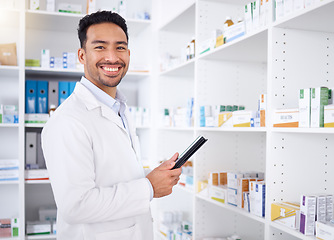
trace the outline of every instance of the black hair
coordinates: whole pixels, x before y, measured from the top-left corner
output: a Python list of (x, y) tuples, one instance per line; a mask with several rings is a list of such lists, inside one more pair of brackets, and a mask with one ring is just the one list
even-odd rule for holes
[(119, 26), (124, 32), (126, 36), (126, 37), (128, 41), (128, 36), (127, 27), (125, 19), (118, 14), (114, 12), (108, 11), (97, 11), (97, 12), (87, 15), (80, 20), (78, 30), (78, 36), (80, 41), (80, 45), (82, 49), (85, 45), (87, 40), (87, 29), (92, 25), (102, 23), (113, 23)]

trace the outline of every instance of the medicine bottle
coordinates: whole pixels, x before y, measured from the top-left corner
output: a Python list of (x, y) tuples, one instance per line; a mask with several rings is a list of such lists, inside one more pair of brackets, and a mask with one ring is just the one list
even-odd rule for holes
[(52, 104), (50, 105), (49, 116), (51, 116), (53, 114), (56, 109), (56, 106)]
[(190, 50), (190, 43), (188, 43), (186, 50), (186, 60), (190, 60), (190, 53), (191, 55)]
[(196, 58), (195, 57), (195, 37), (192, 37), (192, 39), (190, 43), (190, 59)]
[(228, 27), (233, 25), (234, 24), (232, 20), (231, 21), (231, 17), (227, 16), (226, 19), (225, 23), (224, 21), (224, 27), (226, 23)]

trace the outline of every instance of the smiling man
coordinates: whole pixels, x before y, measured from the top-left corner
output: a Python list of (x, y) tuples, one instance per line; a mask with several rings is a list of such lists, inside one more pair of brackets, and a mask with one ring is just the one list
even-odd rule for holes
[(153, 227), (150, 209), (150, 202), (153, 197), (162, 197), (170, 194), (174, 185), (178, 182), (182, 169), (171, 170), (178, 156), (177, 152), (170, 160), (165, 162), (145, 176), (142, 166), (138, 159), (138, 145), (134, 125), (130, 120), (124, 96), (118, 91), (117, 87), (125, 75), (129, 67), (130, 53), (128, 46), (128, 35), (125, 20), (117, 14), (106, 11), (89, 14), (80, 20), (78, 31), (81, 47), (78, 51), (79, 60), (84, 66), (84, 77), (77, 83), (73, 93), (55, 112), (42, 130), (42, 146), (58, 211), (57, 216), (57, 240), (94, 240), (124, 240), (153, 240)]

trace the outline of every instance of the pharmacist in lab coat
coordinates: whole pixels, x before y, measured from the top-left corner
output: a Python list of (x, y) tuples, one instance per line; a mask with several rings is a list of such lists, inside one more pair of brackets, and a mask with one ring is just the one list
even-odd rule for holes
[(78, 31), (81, 47), (78, 51), (78, 59), (84, 66), (84, 77), (78, 82), (72, 95), (63, 103), (58, 108), (47, 123), (42, 132), (42, 146), (58, 211), (57, 222), (57, 240), (148, 240), (153, 239), (152, 220), (150, 209), (150, 202), (153, 197), (160, 197), (168, 195), (172, 192), (172, 188), (178, 181), (181, 173), (181, 169), (171, 170), (178, 156), (177, 153), (170, 159), (152, 171), (145, 177), (142, 166), (138, 159), (138, 144), (133, 124), (130, 119), (124, 96), (116, 88), (128, 70), (130, 55), (128, 44), (127, 26), (124, 19), (115, 13), (103, 11), (87, 15), (80, 21)]

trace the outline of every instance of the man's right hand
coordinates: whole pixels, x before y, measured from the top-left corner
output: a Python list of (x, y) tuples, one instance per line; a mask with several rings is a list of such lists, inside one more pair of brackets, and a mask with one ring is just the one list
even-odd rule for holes
[(180, 178), (179, 177), (181, 173), (181, 168), (179, 168), (171, 170), (175, 164), (175, 162), (180, 154), (176, 153), (175, 153), (172, 158), (164, 162), (159, 166), (153, 170), (145, 177), (149, 179), (153, 188), (154, 194), (154, 198), (159, 198), (171, 194), (173, 186), (177, 184)]

